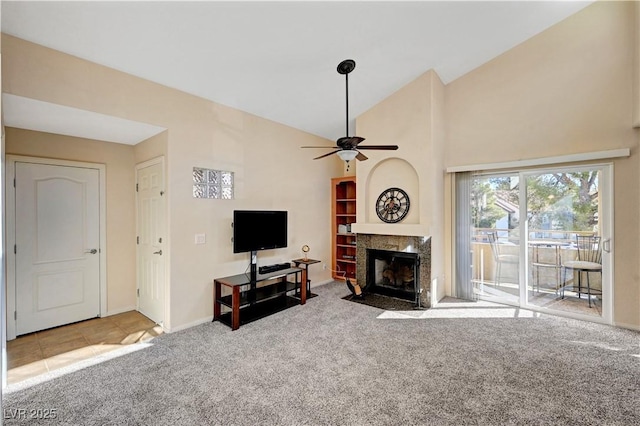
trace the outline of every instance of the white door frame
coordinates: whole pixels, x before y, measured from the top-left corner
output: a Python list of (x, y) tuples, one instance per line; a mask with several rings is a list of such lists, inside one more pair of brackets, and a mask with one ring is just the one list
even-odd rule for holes
[[(163, 298), (164, 302), (163, 311), (163, 323), (160, 325), (166, 333), (168, 331), (169, 317), (169, 292), (167, 274), (168, 264), (168, 260), (165, 260), (164, 267), (164, 273), (165, 281), (163, 284), (163, 289), (164, 293)], [(165, 157), (160, 156), (135, 165), (135, 178), (137, 184), (138, 171), (153, 165), (160, 164), (162, 171), (162, 187), (166, 195), (166, 180)], [(138, 247), (136, 247), (136, 292), (140, 287), (139, 277), (140, 267), (140, 261), (138, 251)], [(161, 197), (165, 200), (163, 205), (165, 218), (165, 228), (164, 233), (166, 241), (168, 243), (168, 224), (167, 217), (168, 217), (166, 197)], [(138, 192), (136, 191), (135, 211), (136, 219), (136, 235), (140, 235), (138, 219), (138, 200)], [(164, 252), (165, 259), (169, 259), (169, 244), (166, 243)], [(136, 295), (136, 310), (139, 310), (140, 299)]]
[(13, 249), (16, 243), (15, 228), (15, 210), (16, 206), (14, 180), (16, 164), (18, 162), (59, 166), (75, 167), (95, 169), (99, 171), (99, 235), (100, 241), (99, 254), (100, 274), (99, 278), (100, 292), (100, 317), (105, 316), (107, 311), (106, 235), (106, 190), (105, 186), (106, 168), (105, 164), (72, 161), (15, 155), (6, 155), (6, 162), (5, 186), (6, 202), (5, 216), (6, 220), (6, 243), (5, 250), (7, 261), (6, 265), (7, 273), (7, 296), (6, 301), (7, 323), (7, 340), (12, 340), (16, 338), (17, 328), (14, 314), (16, 310), (16, 255)]

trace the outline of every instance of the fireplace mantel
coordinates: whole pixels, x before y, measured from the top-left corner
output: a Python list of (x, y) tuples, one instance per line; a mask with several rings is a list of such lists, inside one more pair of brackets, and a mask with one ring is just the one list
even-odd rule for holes
[(427, 226), (422, 224), (398, 224), (376, 223), (352, 223), (352, 232), (359, 234), (393, 235), (410, 236), (421, 237), (429, 235)]

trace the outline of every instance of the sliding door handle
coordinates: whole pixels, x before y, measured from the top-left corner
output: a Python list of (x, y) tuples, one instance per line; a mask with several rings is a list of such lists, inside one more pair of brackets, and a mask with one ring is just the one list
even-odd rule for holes
[(612, 239), (608, 238), (602, 241), (602, 248), (604, 252), (610, 253), (611, 251), (611, 240)]

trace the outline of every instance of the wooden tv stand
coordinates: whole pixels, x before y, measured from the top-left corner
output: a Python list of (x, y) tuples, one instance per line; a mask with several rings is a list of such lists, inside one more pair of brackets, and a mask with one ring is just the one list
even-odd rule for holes
[[(228, 325), (234, 330), (238, 329), (240, 325), (266, 316), (298, 304), (302, 305), (306, 303), (307, 293), (306, 285), (301, 284), (307, 282), (307, 273), (305, 269), (297, 267), (292, 267), (287, 269), (265, 274), (257, 274), (253, 281), (250, 274), (240, 274), (232, 276), (214, 279), (214, 319)], [(222, 296), (222, 286), (231, 288), (231, 295)], [(287, 293), (299, 290), (299, 298), (291, 297)], [(232, 308), (230, 312), (222, 313), (222, 305)], [(298, 281), (298, 274), (302, 275)], [(293, 275), (293, 282), (289, 279)]]

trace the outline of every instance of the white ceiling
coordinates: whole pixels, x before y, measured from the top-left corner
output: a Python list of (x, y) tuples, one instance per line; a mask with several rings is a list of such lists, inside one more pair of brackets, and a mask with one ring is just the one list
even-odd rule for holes
[(434, 69), (445, 84), (452, 81), (592, 3), (588, 1), (431, 1), (385, 2), (379, 1), (271, 2), (267, 1), (125, 2), (121, 1), (27, 2), (2, 1), (2, 32), (58, 50), (333, 140), (345, 134), (345, 94), (344, 77), (336, 72), (337, 63), (348, 58), (356, 60), (356, 69), (349, 76), (350, 116), (354, 118), (429, 69)]

